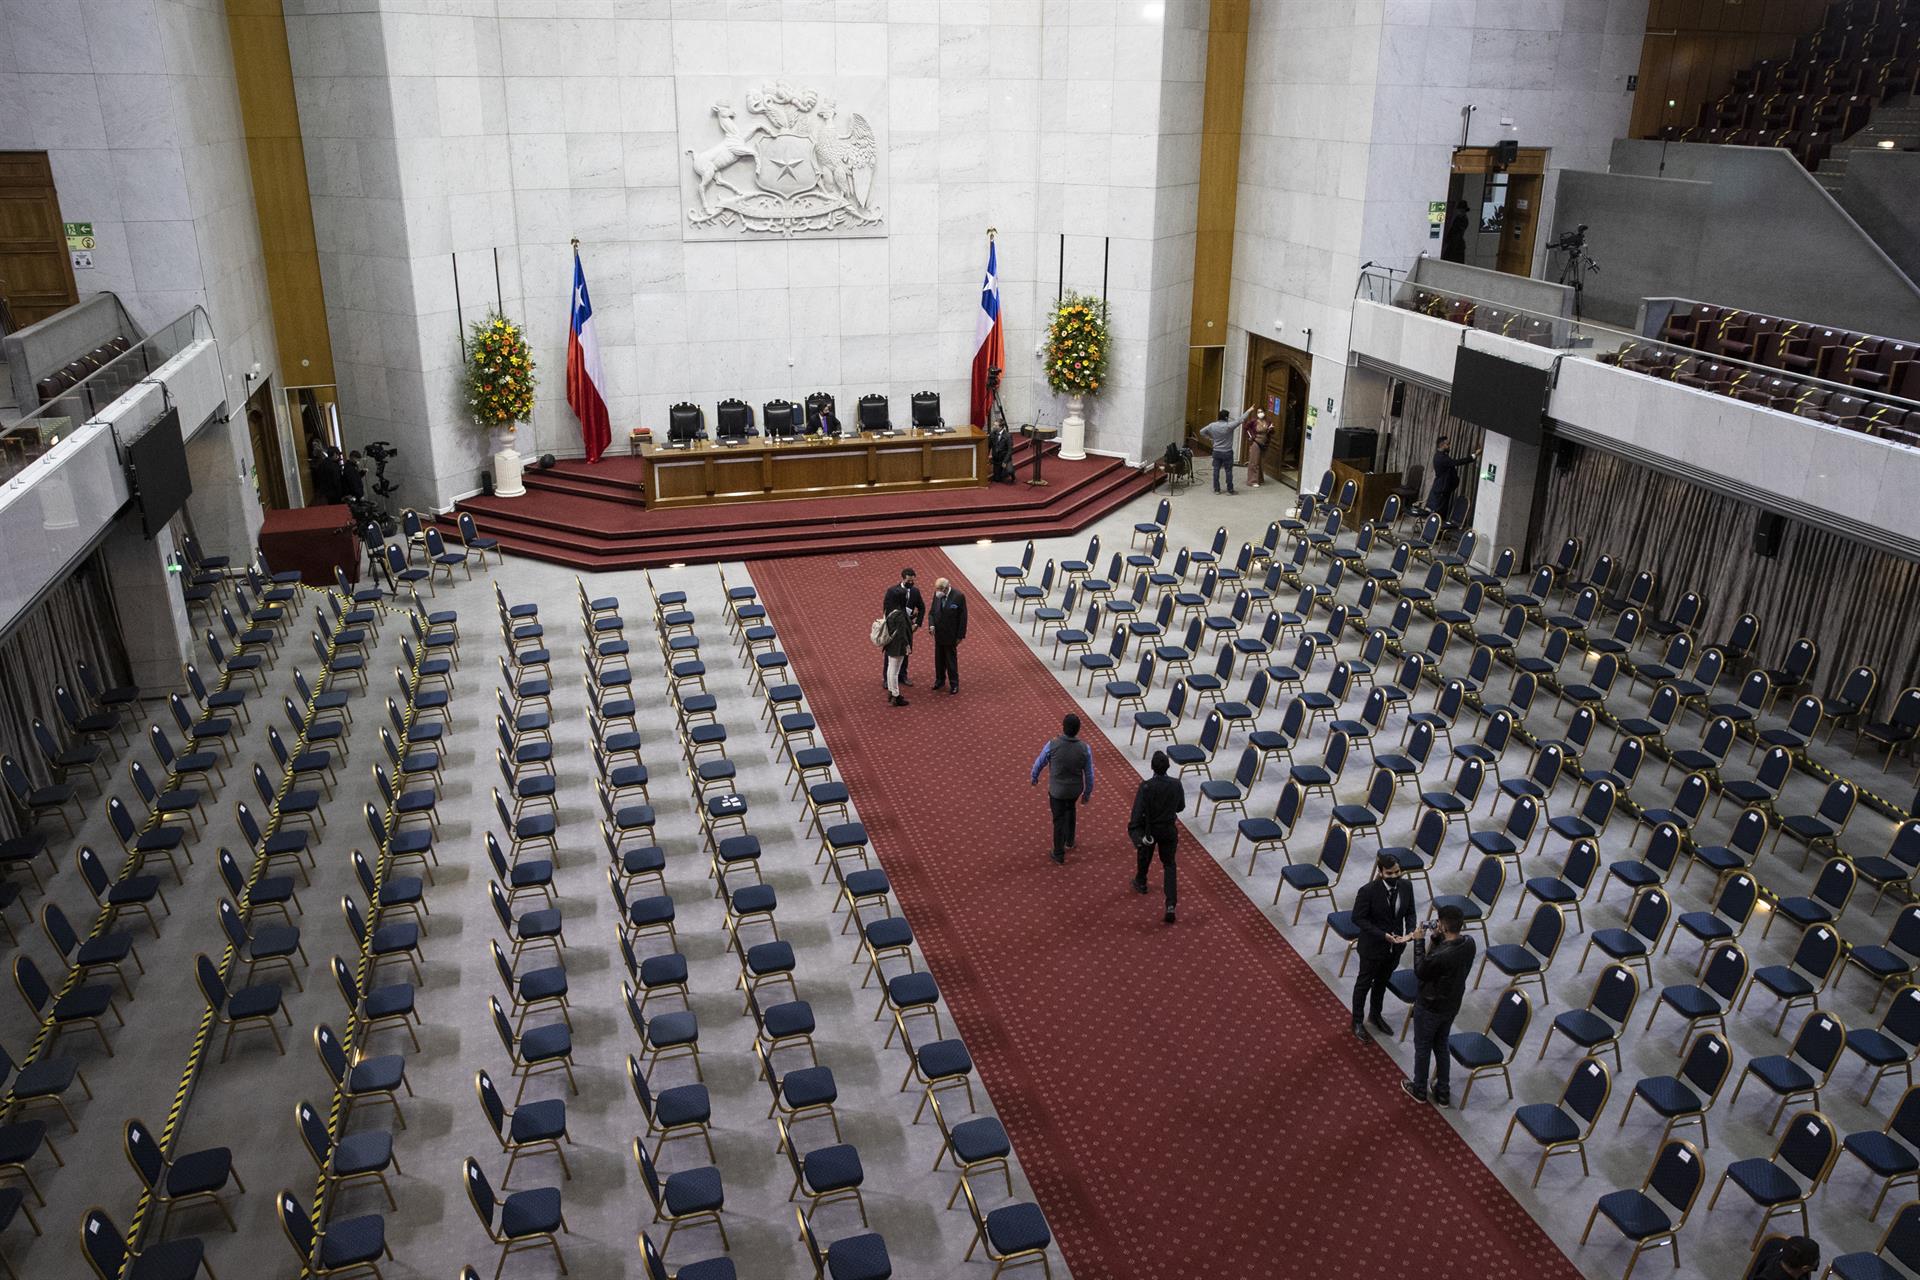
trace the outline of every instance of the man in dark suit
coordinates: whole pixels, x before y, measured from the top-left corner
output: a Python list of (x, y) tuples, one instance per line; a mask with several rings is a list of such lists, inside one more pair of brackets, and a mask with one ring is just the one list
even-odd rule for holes
[(934, 637), (934, 678), (932, 688), (937, 691), (945, 687), (953, 694), (958, 694), (957, 646), (965, 638), (967, 626), (967, 599), (943, 576), (936, 581), (933, 601), (928, 612), (928, 627)]
[(883, 597), (882, 615), (891, 615), (896, 608), (905, 610), (910, 626), (907, 641), (907, 654), (901, 658), (898, 674), (900, 684), (910, 686), (913, 682), (908, 678), (907, 667), (911, 646), (911, 633), (919, 628), (925, 620), (926, 612), (924, 599), (917, 587), (915, 571), (909, 566), (901, 570), (900, 581), (887, 589)]
[(1165, 751), (1156, 750), (1152, 757), (1152, 774), (1139, 784), (1128, 828), (1129, 836), (1136, 850), (1136, 875), (1132, 883), (1134, 891), (1143, 895), (1148, 892), (1146, 879), (1152, 857), (1157, 850), (1162, 869), (1165, 902), (1163, 920), (1167, 925), (1175, 922), (1177, 892), (1176, 851), (1178, 830), (1177, 817), (1184, 809), (1184, 789), (1178, 780), (1169, 776), (1170, 759)]
[(1389, 979), (1417, 925), (1412, 887), (1403, 877), (1401, 865), (1392, 854), (1382, 853), (1377, 857), (1375, 875), (1357, 893), (1351, 917), (1359, 936), (1355, 945), (1361, 962), (1351, 1001), (1352, 1033), (1361, 1040), (1368, 1039), (1362, 1018), (1379, 1032), (1392, 1033), (1381, 1013)]
[(1435, 452), (1431, 461), (1431, 482), (1427, 505), (1428, 509), (1445, 519), (1459, 484), (1459, 461), (1450, 453), (1448, 437), (1442, 436), (1436, 441)]
[(830, 397), (821, 403), (818, 412), (812, 419), (809, 429), (817, 431), (824, 436), (830, 437), (839, 435), (841, 431), (841, 424), (834, 410), (834, 403)]

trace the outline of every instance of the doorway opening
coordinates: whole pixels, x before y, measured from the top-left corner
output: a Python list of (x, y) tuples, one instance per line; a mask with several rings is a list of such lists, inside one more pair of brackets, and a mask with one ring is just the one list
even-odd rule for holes
[(1467, 225), (1462, 263), (1521, 276), (1531, 277), (1549, 149), (1520, 147), (1511, 163), (1501, 165), (1494, 147), (1465, 147), (1454, 150), (1446, 209), (1450, 218), (1460, 202), (1467, 204)]
[(1224, 363), (1225, 351), (1224, 346), (1190, 346), (1189, 351), (1189, 365), (1185, 419), (1185, 430), (1188, 437), (1213, 420), (1223, 402)]
[(269, 509), (286, 509), (291, 505), (285, 473), (284, 456), (275, 413), (275, 398), (269, 378), (256, 388), (246, 402), (246, 423), (254, 460), (254, 472), (258, 496), (263, 506)]
[(1300, 483), (1308, 407), (1310, 402), (1311, 356), (1306, 352), (1255, 334), (1250, 333), (1244, 402), (1267, 410), (1269, 418), (1277, 423), (1274, 446), (1262, 458), (1262, 473), (1296, 489)]

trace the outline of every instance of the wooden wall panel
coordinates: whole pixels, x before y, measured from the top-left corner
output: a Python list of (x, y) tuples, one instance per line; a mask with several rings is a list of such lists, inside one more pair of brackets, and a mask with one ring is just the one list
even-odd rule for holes
[(1211, 0), (1204, 100), (1190, 330), (1190, 343), (1202, 346), (1225, 344), (1228, 324), (1242, 116), (1251, 0)]
[(335, 378), (304, 157), (281, 0), (228, 0), (227, 15), (280, 362), (282, 386), (332, 384)]
[(1629, 131), (1632, 137), (1650, 136), (1669, 124), (1685, 127), (1696, 122), (1701, 105), (1727, 92), (1735, 72), (1765, 58), (1790, 54), (1795, 37), (1819, 29), (1831, 0), (1651, 0)]

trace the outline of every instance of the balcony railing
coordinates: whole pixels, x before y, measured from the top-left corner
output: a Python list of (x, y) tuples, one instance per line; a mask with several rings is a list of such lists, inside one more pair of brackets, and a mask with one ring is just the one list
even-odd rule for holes
[(1534, 312), (1420, 284), (1374, 267), (1362, 271), (1355, 297), (1550, 349), (1564, 356), (1587, 359), (1829, 425), (1854, 430), (1905, 448), (1920, 448), (1920, 402), (1804, 374), (1787, 374), (1777, 367), (1704, 352), (1610, 326)]
[(203, 308), (196, 306), (172, 322), (159, 329), (0, 433), (0, 485), (20, 482), (27, 468), (63, 439), (197, 341), (214, 337), (211, 323)]

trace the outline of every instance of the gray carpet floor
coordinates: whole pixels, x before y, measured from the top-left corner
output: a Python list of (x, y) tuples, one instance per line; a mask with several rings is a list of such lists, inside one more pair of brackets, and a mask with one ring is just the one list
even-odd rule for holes
[[(429, 604), (460, 610), (462, 641), (424, 955), (419, 1053), (397, 1032), (376, 1033), (374, 1052), (407, 1052), (406, 1129), (397, 1132), (389, 1276), (450, 1275), (469, 1261), (487, 1276), (499, 1257), (464, 1198), (459, 1164), (472, 1155), (497, 1183), (506, 1163), (475, 1099), (476, 1068), (507, 1084), (510, 1063), (487, 1018), (487, 996), (503, 995), (485, 944), (500, 933), (488, 903), (483, 833), (494, 828), (496, 629), (492, 588), (538, 605), (553, 655), (561, 828), (557, 885), (564, 915), (578, 1095), (557, 1075), (536, 1079), (526, 1096), (567, 1098), (571, 1179), (547, 1156), (522, 1159), (510, 1189), (559, 1185), (571, 1233), (560, 1237), (572, 1276), (640, 1275), (636, 1235), (652, 1218), (629, 1145), (644, 1126), (624, 1073), (637, 1041), (621, 1006), (615, 908), (606, 887), (580, 653), (583, 636), (573, 575), (547, 565), (513, 560), (440, 588)], [(866, 1211), (904, 1277), (986, 1276), (990, 1266), (962, 1261), (973, 1233), (964, 1208), (945, 1209), (954, 1175), (931, 1168), (941, 1143), (931, 1120), (913, 1123), (917, 1095), (897, 1091), (906, 1062), (886, 1034), (814, 861), (816, 846), (759, 719), (760, 701), (730, 649), (718, 571), (704, 565), (655, 574), (658, 589), (688, 591), (767, 875), (779, 894), (780, 935), (796, 946), (798, 990), (817, 1014), (819, 1059), (835, 1071), (843, 1138), (860, 1149)], [(312, 672), (301, 620), (284, 643), (200, 833), (157, 940), (132, 924), (143, 963), (107, 1054), (89, 1033), (69, 1033), (59, 1049), (80, 1061), (94, 1097), (76, 1104), (81, 1133), (50, 1123), (65, 1166), (39, 1156), (32, 1169), (48, 1200), (37, 1241), (18, 1222), (0, 1245), (23, 1277), (85, 1276), (76, 1231), (85, 1208), (100, 1204), (124, 1230), (132, 1218), (139, 1187), (119, 1145), (125, 1119), (164, 1123), (203, 1005), (190, 973), (196, 951), (218, 955), (216, 848), (243, 849), (231, 806), (251, 794), (244, 767), (270, 759), (265, 734), (298, 667)], [(207, 1207), (177, 1211), (169, 1232), (201, 1235), (220, 1276), (294, 1274), (295, 1258), (274, 1218), (274, 1193), (284, 1187), (310, 1203), (315, 1172), (295, 1133), (293, 1108), (304, 1098), (324, 1107), (329, 1086), (311, 1042), (315, 1024), (345, 1021), (325, 960), (351, 951), (339, 899), (359, 896), (348, 852), (371, 847), (358, 811), (372, 796), (382, 702), (393, 690), (402, 629), (391, 619), (378, 640), (318, 852), (313, 886), (300, 889), (305, 991), (289, 991), (285, 1057), (260, 1033), (243, 1033), (224, 1064), (216, 1050), (198, 1079), (177, 1151), (228, 1144), (247, 1193), (228, 1197), (238, 1231)], [(681, 950), (688, 958), (733, 1256), (743, 1277), (808, 1275), (787, 1196), (793, 1178), (776, 1143), (701, 842), (640, 574), (595, 577), (587, 589), (622, 598)], [(1590, 1276), (1618, 1276), (1628, 1251), (1603, 1223), (1585, 1248), (1576, 1241), (1598, 1194), (1641, 1181), (1660, 1129), (1642, 1111), (1615, 1127), (1634, 1079), (1675, 1069), (1679, 1035), (1671, 1014), (1643, 1032), (1653, 994), (1643, 992), (1585, 1177), (1575, 1157), (1553, 1159), (1535, 1191), (1531, 1143), (1497, 1154), (1512, 1108), (1497, 1080), (1483, 1080), (1449, 1121)], [(1749, 1090), (1731, 1107), (1732, 1082), (1714, 1111), (1709, 1184), (1683, 1237), (1679, 1273), (1690, 1280), (1736, 1273), (1760, 1214), (1734, 1189), (1709, 1213), (1706, 1199), (1729, 1158), (1768, 1155), (1771, 1104)], [(1560, 1043), (1534, 1060), (1550, 1014), (1585, 1004), (1597, 965), (1575, 972), (1585, 936), (1569, 935), (1512, 1075), (1516, 1102), (1553, 1101), (1578, 1055)], [(1253, 877), (1229, 859), (1231, 819), (1206, 832), (1204, 818), (1191, 828), (1330, 985), (1345, 994), (1337, 940), (1317, 956), (1325, 904), (1310, 904), (1296, 927), (1290, 894), (1271, 907), (1281, 860), (1267, 858)], [(1236, 548), (1292, 503), (1292, 492), (1271, 485), (1228, 498), (1190, 490), (1176, 497), (1169, 545), (1204, 545), (1224, 522)], [(1878, 1188), (1845, 1156), (1812, 1208), (1814, 1234), (1829, 1252), (1872, 1247), (1882, 1227), (1864, 1214)], [(1883, 1082), (1869, 1109), (1859, 1059), (1845, 1057), (1822, 1103), (1842, 1133), (1884, 1124), (1904, 1082)], [(1764, 992), (1732, 1021), (1736, 1060), (1785, 1050)], [(993, 566), (1017, 558), (1017, 544), (947, 548), (969, 576), (980, 612), (993, 608)], [(1785, 962), (1795, 938), (1757, 914), (1742, 941), (1757, 964)], [(1895, 912), (1860, 894), (1840, 923), (1845, 938), (1879, 941)], [(48, 892), (76, 921), (90, 919), (92, 903), (67, 851)], [(1869, 1025), (1867, 985), (1856, 972), (1821, 1003), (1852, 1026)], [(1110, 858), (1095, 841), (1069, 874), (1130, 876), (1123, 833), (1113, 832)], [(1802, 889), (1812, 881), (1791, 842), (1762, 862), (1766, 884)], [(34, 1031), (23, 1003), (0, 998), (0, 1044), (21, 1055)], [(1855, 852), (1882, 852), (1892, 824), (1862, 808), (1844, 841)], [(78, 838), (120, 863), (99, 799), (88, 792)], [(1126, 547), (1132, 523), (1153, 514), (1151, 497), (1114, 513), (1097, 526), (1108, 550)], [(720, 1251), (716, 1232), (696, 1225), (675, 1235), (670, 1260), (677, 1266)], [(335, 1219), (387, 1209), (376, 1186), (343, 1192), (328, 1208)], [(853, 1206), (839, 1203), (816, 1218), (823, 1241), (864, 1230)], [(1456, 1027), (1482, 1027), (1499, 989), (1491, 978), (1471, 994)], [(1693, 958), (1685, 942), (1655, 962), (1655, 985), (1686, 980)], [(1432, 877), (1436, 892), (1465, 888), (1457, 834)], [(1495, 941), (1518, 940), (1517, 885), (1509, 884), (1491, 929)], [(1328, 804), (1317, 799), (1299, 825), (1295, 856), (1316, 851)], [(47, 938), (12, 911), (24, 952), (57, 974)], [(1586, 914), (1588, 930), (1620, 923), (1625, 897), (1616, 886)], [(558, 1275), (551, 1252), (529, 1251), (506, 1263), (511, 1276)], [(661, 1160), (666, 1171), (707, 1163), (699, 1142), (672, 1142)], [(152, 762), (144, 741), (112, 763), (108, 792), (129, 797), (126, 757)], [(1674, 890), (1679, 910), (1703, 908), (1711, 884), (1699, 873)], [(1603, 861), (1626, 856), (1631, 825), (1618, 818), (1603, 840)], [(1088, 532), (1040, 545), (1036, 562), (1081, 553)], [(1811, 809), (1820, 787), (1797, 774), (1783, 807)], [(1250, 811), (1270, 811), (1282, 777), (1272, 770), (1252, 794)], [(1415, 807), (1399, 803), (1384, 835), (1404, 844)], [(1561, 841), (1528, 857), (1528, 874), (1559, 868)], [(391, 1124), (387, 1107), (362, 1107), (350, 1129)], [(1633, 796), (1670, 795), (1650, 762)], [(920, 696), (908, 712), (937, 727), (939, 700)], [(1367, 771), (1349, 767), (1340, 798), (1358, 800)], [(665, 1063), (656, 1087), (692, 1079), (686, 1064)], [(889, 551), (871, 558), (878, 584), (903, 556)], [(1341, 907), (1361, 881), (1364, 855), (1340, 885)], [(1411, 1045), (1388, 1039), (1378, 1049), (1407, 1067)], [(1529, 727), (1552, 724), (1552, 697), (1541, 698)], [(1705, 825), (1709, 839), (1726, 834), (1732, 808)], [(832, 1140), (819, 1124), (801, 1131), (803, 1147)], [(1166, 1260), (1182, 1274), (1207, 1274), (1203, 1263)], [(1516, 745), (1504, 773), (1524, 768), (1528, 752)], [(1846, 760), (1864, 782), (1877, 776), (1861, 760)], [(1463, 669), (1467, 649), (1454, 645), (1448, 668)], [(972, 682), (963, 696), (991, 698), (994, 690)], [(1228, 777), (1238, 743), (1214, 771)], [(1099, 690), (1081, 698), (1097, 719)], [(976, 1082), (979, 1110), (993, 1101)]]

